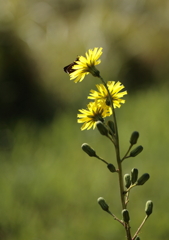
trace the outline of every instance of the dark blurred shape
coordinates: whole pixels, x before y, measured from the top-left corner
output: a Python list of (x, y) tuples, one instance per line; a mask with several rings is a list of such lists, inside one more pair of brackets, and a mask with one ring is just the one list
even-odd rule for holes
[(57, 1), (53, 1), (53, 5), (57, 12), (63, 16), (70, 21), (71, 21), (78, 18), (81, 14), (83, 11), (85, 6), (85, 2), (81, 1), (73, 0), (66, 1), (68, 0), (59, 0)]
[(15, 123), (19, 119), (23, 119), (30, 120), (34, 122), (42, 123), (47, 123), (51, 121), (55, 115), (55, 113), (60, 111), (63, 106), (58, 97), (53, 97), (51, 93), (46, 91), (43, 86), (41, 80), (40, 74), (38, 70), (35, 62), (30, 56), (30, 51), (27, 45), (22, 41), (11, 31), (1, 31), (0, 34), (0, 123)]
[(119, 75), (119, 80), (125, 85), (126, 89), (131, 90), (131, 92), (143, 89), (150, 87), (155, 83), (155, 79), (153, 71), (146, 61), (139, 56), (135, 56), (130, 58), (122, 65)]

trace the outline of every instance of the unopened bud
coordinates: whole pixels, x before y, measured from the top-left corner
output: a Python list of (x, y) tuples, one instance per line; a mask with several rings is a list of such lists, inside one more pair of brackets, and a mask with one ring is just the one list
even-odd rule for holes
[(112, 133), (115, 134), (115, 129), (114, 122), (110, 120), (107, 122), (107, 124), (109, 127)]
[(146, 215), (148, 216), (152, 213), (153, 209), (153, 202), (150, 200), (146, 202), (145, 209)]
[(83, 143), (81, 147), (83, 151), (87, 153), (90, 157), (97, 157), (96, 152), (95, 153), (94, 149), (91, 148), (87, 143)]
[(135, 131), (134, 131), (131, 136), (130, 138), (130, 142), (132, 146), (133, 145), (136, 144), (139, 137), (139, 132)]
[(142, 152), (143, 148), (141, 145), (135, 148), (135, 149), (130, 152), (130, 157), (134, 157), (138, 155), (138, 154)]
[(103, 122), (99, 121), (98, 120), (96, 124), (97, 128), (102, 135), (108, 136), (108, 130), (104, 124)]
[(137, 181), (138, 175), (138, 169), (134, 168), (131, 170), (131, 183), (133, 184)]
[(140, 237), (138, 236), (134, 239), (136, 240), (140, 240)]
[(97, 201), (98, 203), (101, 207), (103, 210), (108, 212), (109, 211), (109, 207), (105, 201), (104, 198), (100, 197), (100, 199), (99, 197)]
[(137, 185), (143, 185), (150, 177), (151, 176), (147, 173), (144, 173), (137, 181)]
[(111, 172), (116, 172), (116, 169), (114, 165), (112, 164), (108, 164), (107, 167), (110, 171)]
[(122, 212), (122, 214), (124, 222), (128, 223), (130, 220), (129, 213), (127, 209), (123, 209)]
[(124, 183), (126, 188), (129, 188), (131, 184), (130, 174), (125, 174), (124, 177)]

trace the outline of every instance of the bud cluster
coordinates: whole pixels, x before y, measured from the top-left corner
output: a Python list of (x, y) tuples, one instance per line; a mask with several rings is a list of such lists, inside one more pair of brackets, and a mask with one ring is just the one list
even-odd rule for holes
[(128, 174), (128, 173), (124, 175), (124, 184), (127, 189), (130, 190), (132, 187), (142, 185), (150, 178), (150, 175), (147, 173), (145, 173), (138, 178), (138, 169), (134, 168), (131, 170), (131, 174)]
[[(131, 146), (129, 147), (131, 147), (137, 143), (139, 136), (139, 132), (135, 131), (131, 134), (130, 141)], [(141, 146), (142, 145), (138, 146), (130, 152), (130, 157), (135, 157), (136, 156), (143, 151), (143, 147)]]

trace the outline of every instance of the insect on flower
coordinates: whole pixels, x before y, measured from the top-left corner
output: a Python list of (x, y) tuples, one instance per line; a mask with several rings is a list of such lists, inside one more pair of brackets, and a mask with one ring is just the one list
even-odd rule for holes
[(80, 82), (85, 78), (85, 76), (89, 74), (90, 72), (93, 76), (98, 77), (100, 77), (100, 73), (99, 72), (94, 66), (100, 64), (101, 60), (99, 59), (102, 54), (102, 48), (95, 48), (93, 49), (89, 49), (87, 53), (86, 51), (86, 56), (78, 56), (76, 60), (75, 61), (64, 68), (64, 71), (69, 74), (70, 78), (70, 80), (74, 80), (75, 83)]
[(79, 57), (77, 57), (75, 61), (72, 63), (68, 65), (63, 68), (65, 72), (69, 74), (75, 71), (76, 70), (71, 68), (75, 65), (76, 65), (76, 61), (80, 60), (79, 59)]

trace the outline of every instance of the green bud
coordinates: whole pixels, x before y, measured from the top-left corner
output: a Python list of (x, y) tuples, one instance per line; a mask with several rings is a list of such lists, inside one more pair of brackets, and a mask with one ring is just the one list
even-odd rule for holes
[(148, 216), (152, 213), (153, 209), (153, 202), (150, 200), (146, 202), (145, 209), (146, 215)]
[(137, 185), (143, 185), (150, 177), (151, 176), (147, 173), (144, 173), (137, 181)]
[(130, 220), (129, 213), (127, 209), (123, 209), (122, 212), (122, 214), (124, 222), (128, 223)]
[(111, 172), (116, 172), (116, 169), (114, 165), (112, 164), (108, 164), (107, 167), (110, 171)]
[(131, 184), (130, 174), (125, 174), (124, 177), (124, 183), (126, 188), (129, 188)]
[(134, 239), (136, 240), (140, 240), (140, 237), (138, 236)]
[(135, 149), (130, 152), (130, 157), (134, 157), (138, 155), (138, 154), (142, 152), (143, 148), (141, 145), (135, 148)]
[(83, 151), (87, 153), (90, 157), (97, 157), (96, 153), (87, 143), (83, 143), (81, 147)]
[(133, 145), (136, 144), (139, 137), (139, 132), (135, 131), (134, 131), (131, 136), (130, 138), (130, 142), (132, 146)]
[(98, 120), (96, 124), (97, 128), (102, 135), (108, 136), (108, 130), (104, 124), (103, 122), (99, 121)]
[(97, 201), (98, 203), (101, 207), (103, 210), (108, 212), (109, 211), (109, 207), (105, 201), (104, 198), (100, 197), (100, 199), (99, 197)]
[(134, 168), (131, 170), (131, 183), (133, 184), (137, 181), (138, 175), (138, 169)]
[(115, 134), (115, 129), (114, 122), (110, 120), (107, 122), (107, 124), (109, 127), (112, 133)]

